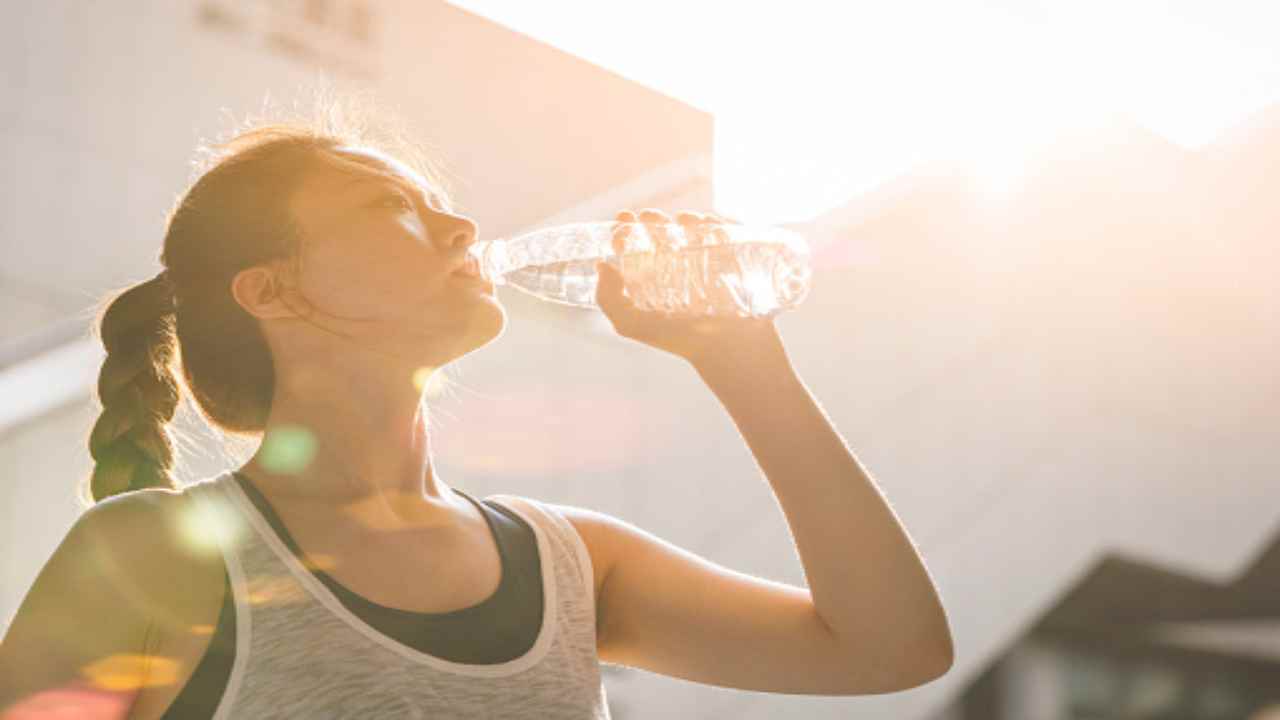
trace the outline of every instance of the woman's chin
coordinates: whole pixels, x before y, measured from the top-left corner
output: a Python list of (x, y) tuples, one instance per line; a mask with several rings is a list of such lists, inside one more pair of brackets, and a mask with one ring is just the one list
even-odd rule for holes
[(465, 354), (473, 351), (491, 343), (501, 337), (505, 330), (507, 323), (507, 317), (504, 306), (497, 302), (485, 303), (486, 307), (478, 308), (476, 312), (472, 313), (465, 327), (465, 337), (461, 344)]
[(507, 323), (507, 317), (504, 308), (499, 304), (494, 304), (495, 311), (492, 315), (493, 319), (492, 323), (484, 328), (485, 332), (479, 334), (482, 340), (477, 346), (477, 348), (488, 344), (496, 340), (502, 336), (505, 331)]

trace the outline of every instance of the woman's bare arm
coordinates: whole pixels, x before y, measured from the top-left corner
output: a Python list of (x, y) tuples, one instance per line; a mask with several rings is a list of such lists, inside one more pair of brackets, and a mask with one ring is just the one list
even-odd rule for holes
[(694, 367), (730, 414), (779, 500), (793, 535), (816, 610), (836, 639), (856, 657), (873, 658), (906, 674), (934, 678), (949, 670), (955, 655), (947, 616), (930, 576), (910, 537), (875, 483), (869, 477), (790, 364), (775, 332), (770, 343), (763, 343), (740, 356), (729, 356)]
[(183, 525), (189, 498), (168, 490), (144, 490), (117, 496), (95, 505), (79, 518), (37, 576), (0, 643), (0, 720), (27, 717), (30, 712), (75, 704), (87, 718), (124, 718), (145, 678), (151, 651), (165, 628), (186, 614), (183, 609), (198, 606), (197, 595), (208, 590), (213, 571), (220, 572), (207, 551), (184, 542)]

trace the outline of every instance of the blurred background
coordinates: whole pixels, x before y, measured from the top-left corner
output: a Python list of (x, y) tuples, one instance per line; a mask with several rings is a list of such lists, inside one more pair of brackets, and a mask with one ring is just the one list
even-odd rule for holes
[[(5, 624), (79, 511), (74, 486), (91, 468), (86, 436), (98, 412), (91, 393), (103, 355), (88, 329), (101, 295), (157, 273), (165, 214), (191, 178), (194, 147), (271, 103), (289, 105), (317, 77), (396, 111), (451, 170), (458, 204), (490, 239), (571, 220), (607, 219), (620, 208), (692, 209), (799, 229), (815, 249), (811, 296), (777, 321), (796, 367), (907, 526), (939, 589), (955, 636), (957, 663), (943, 679), (904, 693), (843, 699), (730, 691), (611, 665), (603, 668), (613, 718), (1202, 719), (1274, 720), (1280, 716), (1280, 296), (1274, 280), (1280, 268), (1280, 5), (1268, 2), (1156, 2), (634, 3), (345, 0), (55, 0), (0, 4), (0, 254), (0, 623)], [(506, 492), (607, 511), (727, 567), (800, 586), (805, 580), (778, 505), (726, 413), (682, 361), (616, 338), (600, 314), (555, 306), (500, 287), (511, 320), (503, 339), (455, 364), (456, 389), (432, 393), (433, 446), (446, 481), (478, 496)], [(242, 461), (187, 410), (178, 425), (200, 439), (180, 460), (177, 477), (193, 483)]]

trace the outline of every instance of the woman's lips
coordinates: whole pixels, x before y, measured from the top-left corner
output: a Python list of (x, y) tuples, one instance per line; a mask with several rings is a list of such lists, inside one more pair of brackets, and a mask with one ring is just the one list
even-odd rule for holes
[(479, 276), (473, 276), (455, 272), (450, 276), (460, 283), (460, 284), (485, 288), (493, 293), (494, 288), (493, 284)]
[(480, 277), (480, 269), (477, 259), (473, 256), (469, 254), (464, 258), (463, 262), (453, 274), (462, 275), (472, 277)]

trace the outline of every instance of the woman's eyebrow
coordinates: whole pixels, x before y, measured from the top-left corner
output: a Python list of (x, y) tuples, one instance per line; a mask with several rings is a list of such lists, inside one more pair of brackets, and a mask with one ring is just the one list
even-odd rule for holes
[(365, 175), (360, 175), (350, 179), (341, 186), (344, 189), (359, 185), (373, 185), (385, 187), (389, 185), (397, 187), (401, 189), (406, 189), (406, 184), (392, 177), (381, 175), (377, 176)]
[(448, 209), (442, 198), (433, 191), (427, 191), (415, 184), (390, 175), (378, 174), (380, 175), (363, 175), (355, 177), (343, 184), (344, 189), (357, 185), (366, 184), (384, 186), (391, 186), (420, 195), (432, 209)]

